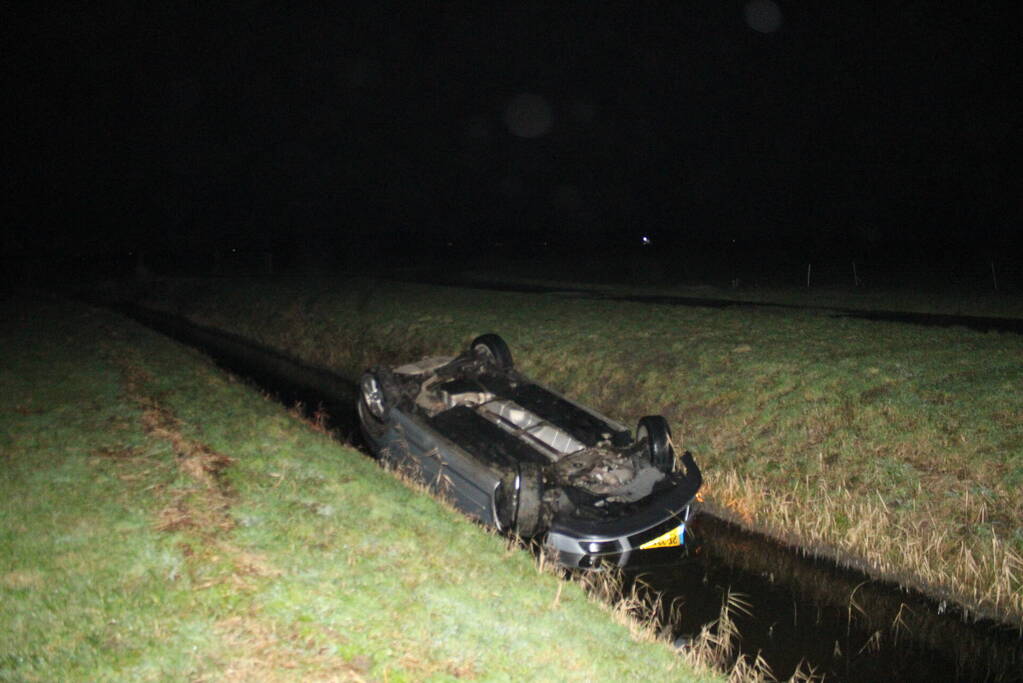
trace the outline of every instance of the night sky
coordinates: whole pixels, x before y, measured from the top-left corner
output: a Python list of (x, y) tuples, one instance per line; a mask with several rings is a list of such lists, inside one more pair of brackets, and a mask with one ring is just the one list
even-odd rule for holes
[(45, 251), (87, 255), (134, 248), (180, 252), (230, 248), (356, 251), (366, 244), (617, 244), (650, 235), (660, 244), (680, 246), (695, 242), (835, 245), (904, 243), (1004, 251), (1023, 226), (1023, 192), (1019, 174), (1021, 5), (1017, 3), (751, 2), (333, 4), (243, 3), (4, 3), (9, 216), (3, 244), (7, 256)]

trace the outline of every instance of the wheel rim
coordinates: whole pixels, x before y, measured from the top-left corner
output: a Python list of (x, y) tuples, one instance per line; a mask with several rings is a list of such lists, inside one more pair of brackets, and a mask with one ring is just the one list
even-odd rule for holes
[(483, 344), (477, 344), (473, 349), (475, 354), (486, 362), (493, 364), (497, 364), (497, 360), (491, 349), (487, 346)]
[(371, 415), (382, 422), (384, 415), (384, 399), (383, 392), (376, 378), (371, 375), (367, 375), (362, 380), (361, 387), (363, 400)]

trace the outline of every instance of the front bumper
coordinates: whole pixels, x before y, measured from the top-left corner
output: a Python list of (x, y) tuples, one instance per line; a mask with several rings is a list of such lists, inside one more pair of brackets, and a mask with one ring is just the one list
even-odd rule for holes
[(686, 452), (681, 458), (685, 471), (674, 487), (653, 498), (634, 513), (625, 517), (607, 520), (592, 520), (575, 518), (570, 516), (556, 516), (547, 535), (546, 546), (557, 554), (560, 562), (569, 566), (593, 566), (599, 559), (623, 566), (631, 559), (632, 553), (679, 527), (679, 545), (685, 542), (685, 525), (691, 513), (690, 506), (702, 483), (702, 476), (690, 453)]

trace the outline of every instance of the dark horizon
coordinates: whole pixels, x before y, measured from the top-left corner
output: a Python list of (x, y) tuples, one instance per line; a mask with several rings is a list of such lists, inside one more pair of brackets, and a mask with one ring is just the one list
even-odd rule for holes
[(649, 235), (657, 247), (683, 251), (695, 244), (822, 253), (898, 250), (927, 259), (953, 249), (1002, 257), (1015, 242), (1023, 216), (1018, 166), (1019, 110), (1015, 95), (1020, 13), (963, 3), (950, 10), (913, 2), (883, 10), (838, 3), (750, 1), (731, 3), (485, 6), (458, 4), (397, 10), (377, 5), (280, 9), (255, 3), (241, 9), (137, 6), (107, 1), (84, 7), (32, 5), (6, 10), (8, 61), (13, 83), (9, 225), (3, 248), (9, 259), (41, 253), (70, 257), (136, 252), (189, 254), (202, 251), (343, 252), (382, 250), (545, 243), (620, 248)]

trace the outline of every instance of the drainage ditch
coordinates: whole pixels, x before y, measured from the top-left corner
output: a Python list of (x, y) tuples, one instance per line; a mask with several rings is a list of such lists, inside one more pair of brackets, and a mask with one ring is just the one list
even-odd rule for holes
[[(910, 681), (1023, 681), (1023, 636), (1019, 628), (971, 617), (958, 608), (803, 553), (705, 514), (697, 514), (691, 521), (685, 550), (651, 551), (625, 572), (626, 588), (638, 583), (660, 596), (665, 611), (678, 615), (669, 626), (679, 647), (686, 647), (705, 625), (716, 621), (729, 594), (744, 606), (730, 611), (738, 634), (736, 655), (761, 656), (779, 679), (787, 679), (799, 666), (831, 681), (895, 680)], [(198, 326), (177, 317), (123, 304), (118, 311), (176, 340), (199, 348), (225, 369), (248, 380), (290, 407), (301, 404), (307, 412), (327, 416), (326, 427), (346, 442), (358, 444), (360, 437), (354, 408), (357, 389), (355, 383), (230, 334)]]

